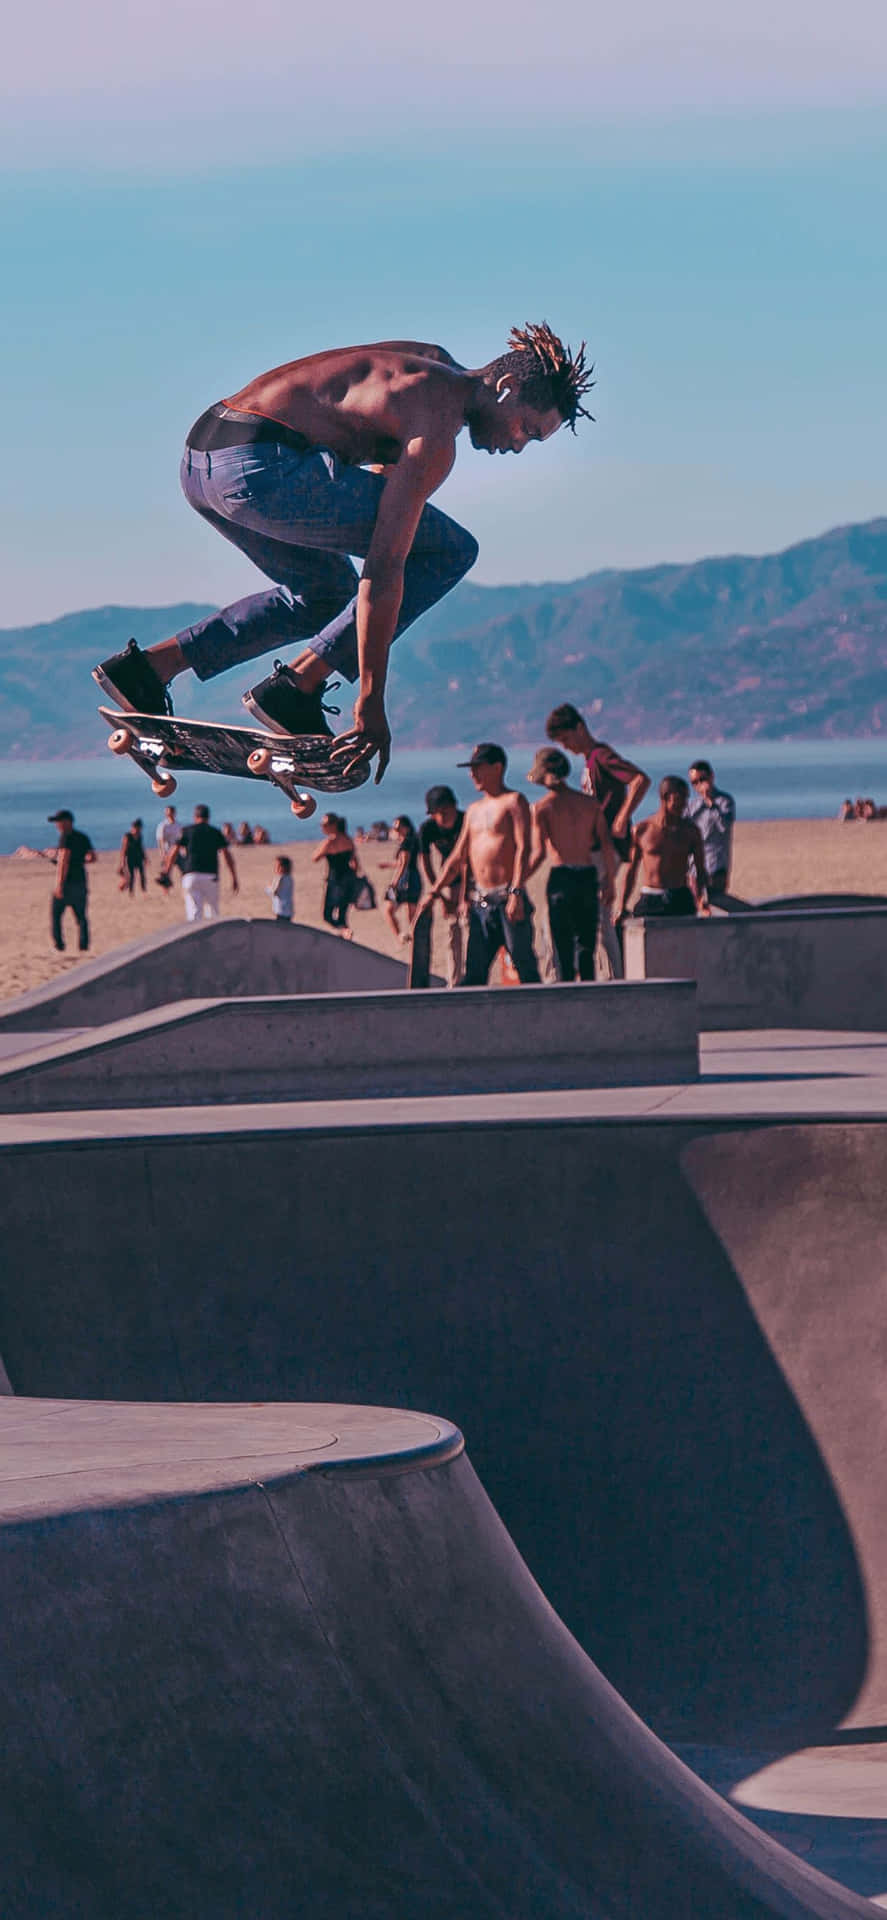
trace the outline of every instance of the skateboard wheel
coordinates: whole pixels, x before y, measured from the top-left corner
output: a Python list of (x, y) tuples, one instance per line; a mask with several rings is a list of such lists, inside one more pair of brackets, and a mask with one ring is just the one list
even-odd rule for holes
[(251, 772), (257, 775), (264, 775), (268, 773), (272, 762), (272, 752), (266, 748), (258, 748), (251, 752), (248, 757), (247, 764)]
[(130, 751), (133, 743), (131, 734), (127, 728), (118, 728), (111, 733), (107, 743), (110, 751), (116, 755), (122, 755)]
[(160, 798), (166, 798), (176, 790), (177, 782), (171, 775), (153, 779), (151, 783), (153, 793)]
[(304, 819), (310, 818), (316, 810), (317, 803), (313, 796), (306, 794), (291, 800), (291, 810), (298, 817)]

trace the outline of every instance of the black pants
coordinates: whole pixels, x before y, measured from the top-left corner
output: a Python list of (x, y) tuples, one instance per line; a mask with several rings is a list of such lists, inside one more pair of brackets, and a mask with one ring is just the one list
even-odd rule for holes
[(339, 929), (347, 926), (348, 911), (352, 897), (352, 878), (350, 874), (342, 878), (332, 875), (328, 879), (324, 897), (323, 918), (325, 923)]
[(146, 892), (146, 878), (144, 861), (133, 862), (127, 859), (125, 863), (128, 885), (127, 889), (130, 893), (134, 892), (136, 875), (140, 878), (141, 889)]
[(66, 883), (61, 899), (53, 894), (51, 904), (51, 920), (53, 941), (58, 950), (64, 950), (62, 927), (63, 916), (67, 907), (75, 914), (79, 930), (79, 951), (89, 950), (89, 931), (87, 915), (87, 881), (70, 881)]
[(592, 867), (557, 866), (550, 871), (547, 883), (547, 900), (551, 938), (559, 981), (572, 981), (592, 981), (595, 976), (594, 960), (598, 921), (598, 884), (596, 870)]
[(686, 887), (667, 889), (661, 894), (642, 894), (633, 910), (633, 917), (687, 917), (695, 915), (696, 907), (692, 892)]

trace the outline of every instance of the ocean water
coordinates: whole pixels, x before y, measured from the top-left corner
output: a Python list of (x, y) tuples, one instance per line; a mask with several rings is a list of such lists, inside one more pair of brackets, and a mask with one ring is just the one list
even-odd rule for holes
[[(879, 804), (887, 804), (887, 738), (847, 741), (766, 742), (680, 745), (618, 743), (620, 750), (650, 774), (654, 787), (663, 774), (686, 773), (691, 753), (711, 760), (719, 784), (735, 795), (740, 820), (835, 817), (843, 798), (871, 794)], [(0, 762), (0, 853), (11, 853), (20, 845), (43, 847), (54, 844), (55, 829), (47, 825), (47, 815), (62, 805), (70, 807), (98, 849), (116, 846), (133, 817), (142, 816), (149, 843), (163, 809), (142, 773), (130, 762), (105, 756), (46, 762)], [(449, 783), (463, 804), (474, 797), (469, 775), (456, 764), (468, 756), (465, 748), (398, 751), (379, 789), (371, 783), (330, 803), (344, 814), (351, 829), (406, 812), (416, 823), (424, 816), (424, 791), (432, 784)], [(246, 780), (224, 781), (194, 773), (180, 776), (175, 800), (181, 821), (189, 820), (195, 803), (208, 803), (214, 821), (262, 823), (275, 841), (316, 838), (324, 800), (318, 795), (318, 814), (309, 822), (296, 822), (285, 797), (267, 784)], [(509, 780), (534, 797), (525, 777), (537, 743), (509, 748)], [(640, 814), (653, 810), (650, 797)]]

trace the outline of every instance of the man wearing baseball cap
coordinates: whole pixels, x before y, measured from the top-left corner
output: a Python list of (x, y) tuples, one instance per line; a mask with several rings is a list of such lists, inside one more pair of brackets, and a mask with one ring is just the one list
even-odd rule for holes
[(467, 809), (463, 828), (453, 852), (440, 871), (430, 897), (437, 898), (448, 885), (470, 871), (468, 940), (463, 986), (486, 985), (492, 964), (501, 946), (508, 952), (522, 985), (540, 983), (532, 936), (532, 909), (525, 886), (531, 851), (531, 819), (527, 799), (505, 787), (507, 757), (501, 745), (482, 741), (475, 748), (466, 766), (481, 797)]
[(87, 914), (87, 900), (88, 890), (86, 866), (95, 862), (95, 854), (90, 838), (74, 827), (74, 814), (66, 808), (60, 808), (47, 819), (58, 827), (59, 843), (56, 864), (56, 877), (51, 906), (51, 923), (53, 942), (58, 951), (65, 951), (62, 924), (66, 907), (72, 910), (78, 923), (80, 952), (86, 952), (89, 947), (89, 928)]

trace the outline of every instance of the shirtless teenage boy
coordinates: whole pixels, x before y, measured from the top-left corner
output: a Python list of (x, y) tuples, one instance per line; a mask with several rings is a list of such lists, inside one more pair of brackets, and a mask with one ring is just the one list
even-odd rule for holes
[[(588, 413), (581, 401), (592, 382), (583, 347), (574, 355), (544, 323), (512, 330), (507, 351), (480, 369), (466, 370), (438, 345), (394, 340), (321, 352), (269, 371), (203, 413), (188, 433), (180, 479), (188, 502), (275, 583), (142, 652), (134, 641), (93, 670), (99, 686), (123, 708), (158, 713), (169, 709), (168, 683), (189, 668), (203, 681), (272, 649), (302, 645), (297, 656), (243, 693), (248, 711), (275, 732), (329, 734), (322, 696), (331, 670), (359, 683), (353, 726), (337, 743), (336, 757), (345, 772), (378, 756), (377, 783), (390, 757), (390, 736), (383, 697), (391, 641), (462, 578), (478, 554), (474, 537), (427, 502), (454, 466), (457, 435), (467, 426), (473, 447), (491, 453), (520, 452)], [(351, 555), (365, 556), (359, 578)]]
[(603, 809), (592, 796), (573, 790), (566, 784), (570, 770), (568, 758), (558, 748), (552, 747), (537, 752), (528, 779), (549, 789), (545, 797), (532, 805), (533, 845), (530, 874), (548, 857), (552, 861), (547, 881), (547, 901), (552, 945), (559, 981), (582, 981), (594, 981), (594, 960), (598, 921), (598, 876), (594, 857), (599, 854), (605, 867), (601, 895), (607, 907), (612, 905), (617, 859)]
[[(625, 875), (620, 914), (627, 909), (638, 868), (642, 865), (642, 884), (640, 898), (634, 910), (634, 917), (672, 917), (710, 914), (705, 878), (705, 864), (702, 838), (696, 825), (684, 816), (689, 793), (688, 782), (677, 776), (666, 776), (659, 785), (660, 807), (656, 814), (634, 828), (631, 853)], [(694, 869), (691, 883), (690, 866)]]
[(468, 940), (463, 986), (486, 985), (493, 959), (504, 945), (523, 985), (540, 983), (532, 939), (532, 909), (525, 888), (531, 850), (531, 818), (527, 799), (505, 787), (506, 754), (499, 744), (484, 742), (476, 746), (468, 763), (472, 780), (482, 797), (468, 807), (459, 841), (440, 871), (428, 898), (437, 899), (451, 883), (470, 869)]
[[(632, 815), (649, 789), (649, 777), (633, 763), (593, 736), (581, 714), (571, 703), (563, 703), (548, 715), (545, 732), (555, 744), (582, 758), (584, 764), (583, 789), (597, 799), (604, 810), (618, 860), (627, 860), (630, 852)], [(600, 917), (601, 937), (614, 977), (621, 978), (623, 970), (620, 942), (609, 907), (602, 898)]]

